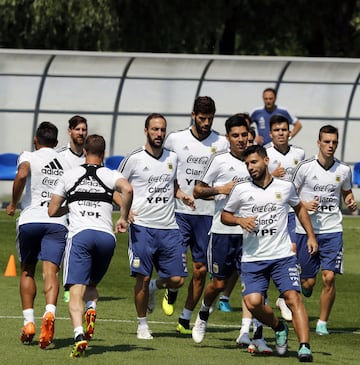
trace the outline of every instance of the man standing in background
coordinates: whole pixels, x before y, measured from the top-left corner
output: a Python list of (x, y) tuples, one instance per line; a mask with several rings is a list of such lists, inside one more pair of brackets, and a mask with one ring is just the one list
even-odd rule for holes
[(289, 138), (293, 138), (300, 130), (302, 126), (301, 122), (294, 116), (290, 114), (286, 108), (275, 105), (277, 95), (276, 90), (272, 88), (266, 88), (263, 92), (263, 96), (264, 106), (254, 109), (251, 114), (251, 122), (255, 124), (257, 133), (256, 142), (257, 144), (264, 145), (271, 142), (270, 134), (270, 123), (269, 123), (271, 116), (277, 114), (282, 115), (288, 119), (292, 127)]

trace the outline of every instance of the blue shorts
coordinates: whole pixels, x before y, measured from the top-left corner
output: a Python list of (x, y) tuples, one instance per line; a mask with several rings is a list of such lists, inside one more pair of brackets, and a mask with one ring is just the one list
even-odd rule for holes
[(190, 248), (193, 262), (207, 263), (207, 250), (209, 242), (209, 234), (212, 223), (213, 216), (201, 215), (193, 215), (180, 213), (176, 213), (176, 220), (180, 230), (182, 237), (184, 250), (184, 254), (187, 250), (189, 246)]
[(303, 234), (297, 234), (297, 242), (296, 240), (298, 262), (301, 268), (301, 278), (314, 278), (320, 269), (332, 271), (339, 274), (343, 274), (343, 237), (342, 232), (337, 232), (333, 233), (316, 234), (318, 245), (318, 253), (312, 257), (308, 252), (307, 245), (307, 235)]
[(99, 283), (105, 274), (108, 268), (115, 249), (116, 243), (115, 237), (109, 233), (97, 230), (86, 229), (76, 234), (72, 237), (68, 239), (64, 263), (64, 284), (66, 285), (79, 284), (86, 285)]
[(270, 278), (272, 279), (280, 294), (281, 294), (289, 290), (295, 290), (300, 292), (300, 281), (299, 268), (297, 264), (296, 256), (290, 256), (281, 259), (250, 262), (242, 262), (241, 269), (242, 267), (241, 278), (243, 287), (243, 291), (242, 295), (245, 296), (252, 293), (259, 293), (266, 297), (269, 286)]
[(242, 248), (243, 236), (240, 234), (223, 234), (211, 233), (207, 254), (208, 268), (208, 272), (212, 274), (215, 278), (224, 279), (229, 278), (235, 270), (241, 271), (241, 262)]
[(287, 229), (292, 243), (295, 243), (296, 241), (296, 234), (295, 230), (296, 226), (295, 212), (290, 212), (288, 215), (288, 224)]
[(17, 239), (17, 243), (20, 260), (22, 264), (36, 264), (38, 260), (51, 262), (60, 267), (63, 258), (66, 242), (67, 229), (64, 225), (52, 223), (26, 223), (18, 226)]
[(160, 278), (168, 278), (176, 276), (187, 277), (186, 258), (183, 252), (181, 236), (178, 229), (158, 229), (145, 227), (135, 224), (130, 225), (129, 240), (129, 247), (128, 251), (129, 257), (131, 276), (135, 276), (137, 274), (141, 274), (145, 276), (152, 276), (154, 266)]

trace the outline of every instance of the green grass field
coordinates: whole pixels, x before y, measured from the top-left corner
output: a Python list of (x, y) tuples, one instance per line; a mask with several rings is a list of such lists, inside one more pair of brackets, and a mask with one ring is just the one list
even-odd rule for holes
[[(241, 321), (240, 294), (240, 285), (236, 287), (230, 302), (235, 310), (231, 313), (215, 312), (210, 318), (206, 338), (202, 344), (196, 345), (190, 337), (179, 337), (174, 330), (185, 298), (187, 284), (180, 290), (175, 315), (167, 318), (161, 311), (162, 291), (157, 293), (157, 306), (153, 314), (149, 315), (149, 321), (154, 337), (153, 341), (136, 340), (136, 315), (132, 297), (134, 280), (129, 275), (127, 252), (127, 236), (123, 235), (118, 237), (118, 246), (110, 268), (99, 288), (101, 298), (98, 305), (96, 328), (94, 338), (91, 342), (84, 358), (78, 359), (69, 358), (72, 345), (72, 329), (66, 305), (62, 299), (62, 290), (59, 297), (54, 343), (45, 351), (38, 348), (36, 336), (33, 345), (27, 346), (20, 343), (19, 336), (22, 325), (22, 315), (18, 288), (19, 276), (19, 266), (17, 261), (17, 277), (8, 277), (0, 276), (1, 289), (0, 296), (0, 357), (4, 364), (72, 364), (77, 362), (91, 364), (144, 364), (148, 365), (191, 364), (248, 364), (285, 365), (298, 363), (297, 356), (298, 343), (294, 331), (290, 330), (288, 356), (280, 358), (275, 353), (271, 356), (251, 355), (245, 350), (237, 348), (234, 341), (238, 334)], [(337, 278), (337, 297), (329, 323), (330, 336), (321, 337), (316, 335), (314, 330), (318, 314), (320, 280), (312, 297), (304, 299), (310, 317), (311, 343), (315, 364), (359, 364), (360, 322), (359, 310), (360, 274), (360, 244), (358, 239), (360, 231), (360, 217), (344, 217), (345, 254), (344, 275)], [(4, 273), (10, 254), (17, 256), (15, 245), (15, 219), (9, 217), (1, 210), (0, 215), (0, 267)], [(37, 336), (40, 330), (40, 319), (44, 310), (44, 298), (42, 291), (40, 265), (37, 272), (38, 293), (35, 305)], [(266, 328), (264, 334), (270, 346), (274, 348), (274, 338), (272, 330)], [(277, 294), (272, 286), (269, 295), (270, 302), (274, 307)]]

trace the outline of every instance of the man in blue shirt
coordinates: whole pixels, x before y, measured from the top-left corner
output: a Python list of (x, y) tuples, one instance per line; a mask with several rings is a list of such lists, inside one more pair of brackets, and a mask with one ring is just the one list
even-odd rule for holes
[(288, 112), (286, 108), (275, 105), (276, 99), (276, 90), (272, 88), (266, 88), (263, 92), (264, 107), (260, 107), (253, 110), (250, 117), (252, 122), (256, 127), (257, 131), (256, 144), (264, 145), (271, 142), (270, 131), (270, 124), (269, 122), (272, 115), (281, 115), (288, 119), (292, 128), (290, 134), (289, 139), (293, 138), (300, 130), (302, 126), (301, 122), (294, 116)]

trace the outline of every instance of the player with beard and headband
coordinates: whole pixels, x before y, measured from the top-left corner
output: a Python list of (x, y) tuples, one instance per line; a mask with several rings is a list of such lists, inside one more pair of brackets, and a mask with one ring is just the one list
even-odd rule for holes
[[(178, 160), (177, 180), (182, 190), (192, 196), (195, 183), (202, 174), (208, 161), (213, 154), (228, 149), (228, 142), (225, 137), (212, 129), (213, 121), (216, 109), (213, 99), (207, 96), (200, 96), (195, 99), (192, 114), (192, 125), (187, 129), (170, 133), (165, 142), (165, 147), (177, 154)], [(190, 321), (193, 311), (201, 297), (205, 284), (207, 269), (207, 251), (209, 240), (209, 234), (215, 207), (214, 200), (195, 199), (195, 209), (190, 208), (177, 199), (176, 204), (176, 218), (182, 237), (185, 255), (189, 247), (192, 255), (192, 277), (188, 289), (188, 293), (183, 310), (180, 315), (176, 329), (180, 334), (191, 335)], [(167, 291), (162, 303), (165, 314), (172, 315), (174, 311), (173, 303), (176, 297), (176, 291)]]
[[(231, 278), (234, 271), (241, 274), (242, 230), (241, 226), (227, 226), (221, 223), (220, 215), (232, 188), (237, 182), (251, 180), (243, 159), (243, 153), (246, 149), (249, 132), (249, 126), (245, 118), (238, 115), (233, 115), (225, 121), (226, 136), (230, 145), (229, 151), (224, 151), (214, 154), (208, 163), (203, 174), (194, 189), (194, 197), (205, 199), (215, 196), (215, 212), (211, 228), (211, 232), (208, 250), (208, 270), (213, 277), (206, 287), (203, 300), (192, 331), (193, 340), (198, 344), (203, 341), (212, 304)], [(262, 325), (257, 320), (253, 340), (250, 345), (249, 330), (253, 318), (243, 300), (242, 306), (243, 312), (242, 332), (236, 341), (240, 345), (249, 345), (248, 351), (268, 354), (273, 352), (267, 345), (262, 336)], [(248, 341), (245, 342), (246, 332)]]

